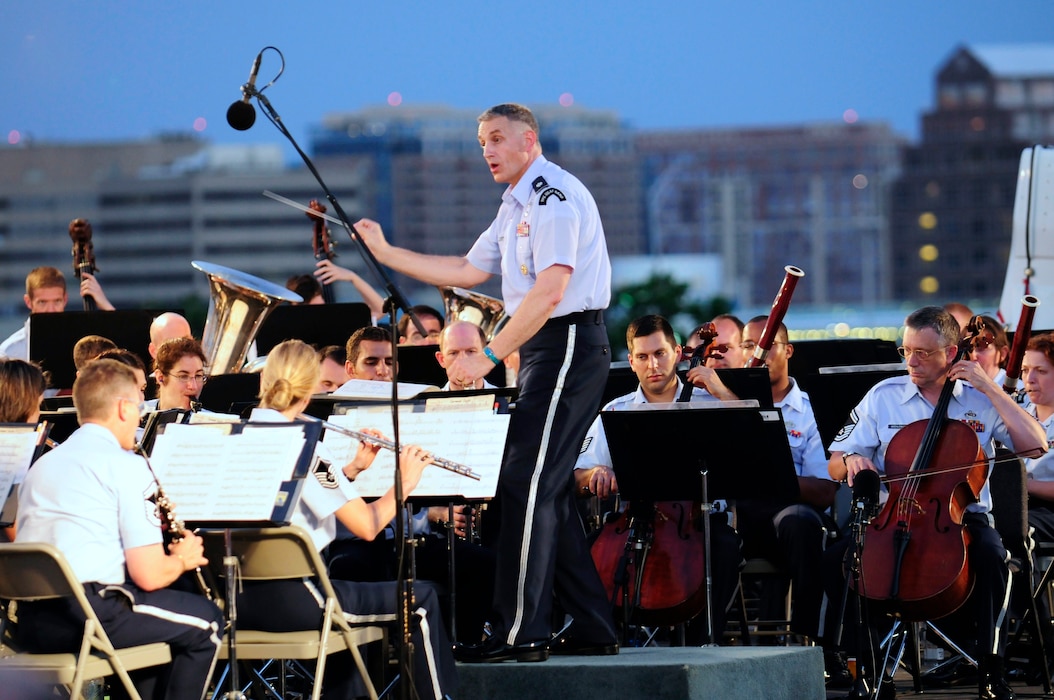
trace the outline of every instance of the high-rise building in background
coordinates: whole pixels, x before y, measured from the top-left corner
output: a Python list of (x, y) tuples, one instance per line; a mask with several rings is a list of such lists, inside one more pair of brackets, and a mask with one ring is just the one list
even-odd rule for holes
[[(1005, 271), (1018, 160), (1023, 147), (1054, 137), (1054, 46), (960, 47), (937, 73), (937, 106), (923, 116), (922, 142), (910, 146), (882, 122), (797, 125), (770, 128), (634, 132), (614, 112), (553, 105), (535, 106), (545, 155), (582, 179), (597, 200), (617, 271), (640, 276), (653, 264), (675, 273), (677, 256), (691, 254), (696, 271), (693, 288), (719, 293), (746, 310), (767, 307), (788, 263), (808, 272), (795, 294), (795, 308), (865, 307), (957, 300), (995, 306)], [(25, 144), (0, 150), (0, 331), (24, 319), (23, 282), (28, 269), (47, 264), (72, 273), (68, 223), (82, 217), (92, 222), (100, 281), (117, 307), (175, 306), (192, 296), (207, 301), (207, 279), (189, 264), (195, 258), (231, 267), (279, 283), (312, 269), (311, 224), (304, 213), (262, 197), (265, 188), (304, 204), (324, 195), (307, 168), (283, 162), (281, 145), (217, 146), (179, 134), (140, 142), (84, 145)], [(312, 130), (310, 148), (315, 164), (353, 221), (364, 215), (381, 221), (392, 242), (426, 253), (462, 255), (492, 219), (502, 190), (483, 163), (476, 134), (478, 110), (404, 105), (330, 115)], [(334, 231), (341, 265), (355, 269), (379, 287), (342, 231)], [(414, 303), (439, 303), (439, 293), (404, 278), (402, 286)], [(338, 300), (358, 301), (349, 285), (341, 285)], [(497, 279), (480, 290), (497, 295)]]
[(921, 143), (906, 150), (902, 178), (893, 188), (892, 209), (893, 263), (893, 295), (899, 299), (914, 299), (935, 303), (963, 301), (981, 311), (993, 311), (1002, 291), (1012, 232), (1012, 216), (1020, 156), (1025, 146), (1054, 143), (1054, 45), (960, 46), (936, 73), (935, 108), (923, 115)]
[[(108, 297), (118, 308), (171, 307), (192, 296), (208, 300), (207, 278), (189, 264), (194, 259), (224, 265), (282, 284), (291, 276), (313, 271), (312, 224), (306, 214), (263, 197), (262, 190), (271, 190), (305, 204), (323, 195), (307, 169), (285, 167), (279, 146), (210, 146), (196, 139), (181, 138), (96, 146), (42, 145), (0, 150), (0, 307), (5, 315), (24, 316), (24, 278), (30, 269), (47, 264), (64, 271), (70, 283), (71, 307), (77, 306), (68, 224), (78, 217), (91, 222), (98, 277)], [(327, 175), (328, 184), (349, 211), (364, 215), (358, 199), (364, 180), (354, 169), (337, 169)]]
[(795, 292), (795, 303), (873, 305), (891, 301), (888, 190), (898, 173), (903, 140), (882, 124), (826, 124), (798, 127), (714, 131), (708, 130), (645, 133), (637, 136), (637, 151), (642, 167), (647, 215), (647, 247), (649, 254), (712, 254), (720, 257), (725, 281), (725, 296), (746, 307), (769, 304), (787, 265), (795, 265), (808, 272)]

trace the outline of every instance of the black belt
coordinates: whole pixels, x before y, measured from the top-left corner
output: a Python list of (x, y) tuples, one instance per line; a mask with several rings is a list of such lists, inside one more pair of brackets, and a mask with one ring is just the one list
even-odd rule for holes
[(586, 310), (584, 311), (576, 312), (562, 316), (551, 318), (545, 323), (544, 328), (561, 327), (572, 325), (601, 325), (604, 323), (603, 310)]

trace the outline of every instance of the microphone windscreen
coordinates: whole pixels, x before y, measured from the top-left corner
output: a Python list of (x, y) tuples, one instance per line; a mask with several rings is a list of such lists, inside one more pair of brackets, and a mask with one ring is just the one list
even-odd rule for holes
[(227, 111), (227, 120), (230, 126), (236, 130), (243, 131), (250, 129), (254, 124), (256, 116), (255, 109), (251, 103), (245, 102), (240, 100), (233, 103)]
[(878, 473), (872, 470), (864, 470), (857, 473), (854, 478), (854, 484), (852, 492), (854, 501), (872, 505), (876, 504), (879, 498), (880, 478)]

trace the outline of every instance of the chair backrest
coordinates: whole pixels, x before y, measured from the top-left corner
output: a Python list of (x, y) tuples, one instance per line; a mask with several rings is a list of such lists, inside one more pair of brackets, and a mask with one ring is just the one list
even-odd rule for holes
[[(291, 527), (236, 529), (230, 532), (232, 551), (239, 561), (239, 575), (246, 580), (300, 579), (306, 577), (318, 577), (325, 572), (325, 567), (309, 536), (301, 528)], [(221, 530), (200, 531), (204, 540), (206, 557), (213, 563), (222, 562), (226, 555), (225, 532)]]
[[(11, 600), (38, 600), (73, 596), (87, 607), (82, 587), (60, 551), (50, 544), (17, 542), (0, 544), (0, 598)], [(89, 605), (87, 612), (92, 612)]]
[(1015, 556), (1023, 556), (1027, 550), (1028, 535), (1026, 469), (1023, 460), (1013, 455), (1007, 450), (1000, 448), (996, 454), (996, 462), (991, 471), (989, 481), (992, 499), (992, 514), (995, 521), (995, 526), (1001, 537), (1006, 548)]

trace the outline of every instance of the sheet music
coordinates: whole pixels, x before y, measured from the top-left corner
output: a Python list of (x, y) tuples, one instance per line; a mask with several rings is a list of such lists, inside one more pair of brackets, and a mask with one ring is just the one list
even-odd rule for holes
[[(477, 481), (436, 466), (426, 468), (419, 485), (412, 493), (412, 497), (461, 496), (467, 499), (485, 499), (494, 497), (511, 415), (493, 413), (492, 400), (488, 399), (485, 410), (468, 412), (399, 413), (401, 444), (417, 444), (438, 456), (467, 466), (482, 477)], [(379, 497), (390, 489), (394, 481), (394, 453), (389, 450), (381, 450), (370, 468), (359, 474), (355, 482), (356, 489), (363, 497)], [(327, 421), (354, 430), (374, 428), (391, 437), (393, 433), (390, 412), (356, 408), (343, 415), (332, 415)], [(326, 431), (323, 441), (343, 466), (355, 453), (358, 441), (334, 431)]]
[(194, 426), (171, 424), (155, 440), (151, 463), (166, 494), (173, 502), (181, 519), (190, 521), (239, 520), (271, 520), (281, 482), (289, 480), (305, 444), (303, 428), (297, 425), (245, 426), (241, 433), (231, 433), (229, 425), (211, 424)]
[[(392, 383), (357, 379), (351, 379), (333, 392), (330, 396), (341, 396), (359, 398), (390, 399), (392, 394)], [(398, 389), (398, 399), (403, 400), (412, 398), (423, 392), (439, 391), (439, 388), (433, 385), (400, 382)]]
[(9, 425), (0, 427), (0, 502), (9, 494), (13, 485), (22, 482), (31, 464), (40, 435), (36, 425), (28, 424), (21, 426)]

